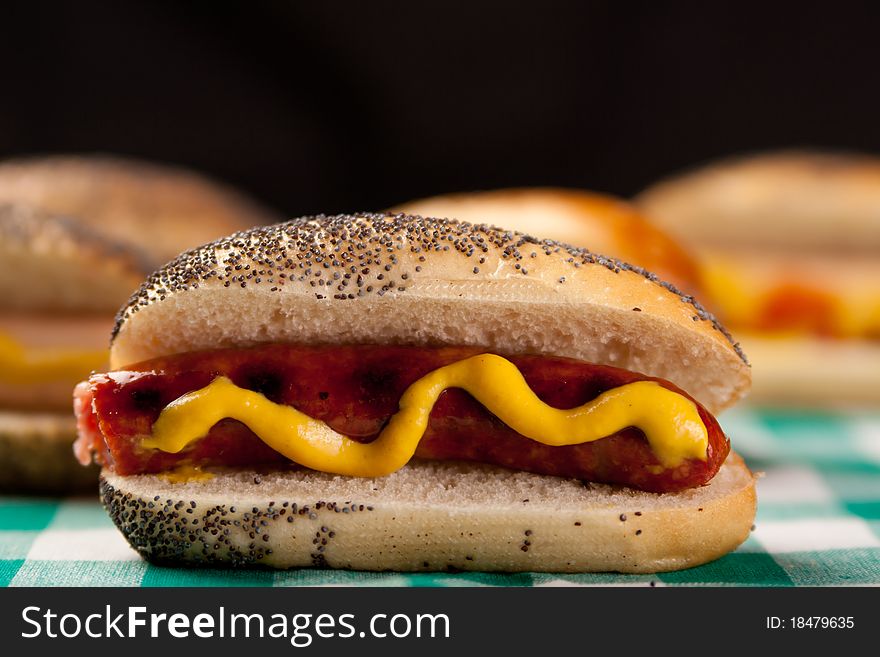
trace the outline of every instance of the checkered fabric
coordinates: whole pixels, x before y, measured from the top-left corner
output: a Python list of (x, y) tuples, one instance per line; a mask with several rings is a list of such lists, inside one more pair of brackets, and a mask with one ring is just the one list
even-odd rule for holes
[(754, 470), (765, 473), (759, 482), (759, 507), (755, 530), (739, 550), (710, 564), (683, 571), (653, 575), (586, 574), (582, 575), (457, 573), (419, 574), (386, 574), (321, 570), (261, 571), (185, 570), (151, 566), (137, 557), (113, 526), (98, 502), (90, 499), (47, 499), (0, 497), (0, 585), (23, 586), (237, 586), (360, 585), (401, 586), (456, 586), (491, 585), (516, 586), (570, 585), (730, 585), (775, 586), (880, 584), (880, 413), (839, 415), (743, 410), (723, 416), (722, 421), (736, 448)]

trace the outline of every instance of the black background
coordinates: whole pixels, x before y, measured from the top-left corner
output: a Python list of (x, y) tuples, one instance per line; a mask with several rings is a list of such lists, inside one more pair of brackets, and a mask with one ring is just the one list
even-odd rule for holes
[(0, 157), (35, 153), (109, 151), (189, 165), (240, 186), (287, 214), (375, 209), (425, 194), (500, 186), (556, 184), (630, 194), (659, 177), (696, 162), (745, 150), (809, 145), (880, 152), (880, 7), (877, 3), (537, 2), (195, 2), (158, 1), (25, 3), (0, 5)]

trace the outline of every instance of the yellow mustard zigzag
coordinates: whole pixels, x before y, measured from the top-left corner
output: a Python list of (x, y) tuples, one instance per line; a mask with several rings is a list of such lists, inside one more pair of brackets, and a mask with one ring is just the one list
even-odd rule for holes
[(493, 354), (481, 354), (434, 370), (411, 385), (402, 396), (398, 411), (375, 440), (364, 445), (332, 430), (326, 423), (314, 419), (289, 406), (274, 403), (261, 394), (238, 387), (225, 377), (218, 377), (206, 387), (180, 397), (165, 408), (154, 425), (152, 435), (143, 441), (143, 446), (176, 454), (209, 432), (211, 426), (228, 417), (245, 423), (263, 442), (292, 461), (315, 470), (351, 476), (371, 477), (388, 475), (402, 467), (411, 459), (426, 429), (431, 410), (442, 392), (449, 388), (463, 388), (513, 430), (544, 445), (561, 446), (593, 442), (632, 425), (642, 430), (662, 465), (673, 468), (687, 458), (706, 459), (708, 435), (694, 402), (651, 381), (634, 382), (608, 391), (582, 406), (567, 410), (556, 409), (542, 402), (531, 390), (519, 370), (510, 361)]

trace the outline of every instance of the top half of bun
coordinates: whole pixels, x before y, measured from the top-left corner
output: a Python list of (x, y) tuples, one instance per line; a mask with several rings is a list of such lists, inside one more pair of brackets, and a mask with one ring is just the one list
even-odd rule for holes
[(111, 348), (111, 366), (117, 368), (164, 355), (210, 348), (245, 346), (270, 342), (327, 343), (453, 344), (478, 346), (502, 353), (535, 353), (564, 356), (626, 368), (673, 381), (716, 412), (745, 394), (750, 382), (749, 366), (724, 329), (696, 302), (642, 269), (580, 249), (488, 226), (408, 215), (366, 215), (304, 218), (238, 233), (184, 254), (151, 276), (120, 312)]
[(67, 216), (111, 239), (141, 249), (151, 261), (154, 269), (182, 251), (229, 233), (259, 224), (278, 220), (277, 216), (235, 190), (186, 169), (109, 156), (53, 156), (18, 159), (0, 164), (0, 202), (30, 205), (52, 214)]
[(101, 313), (111, 316), (120, 303), (136, 289), (150, 268), (140, 251), (105, 238), (90, 228), (63, 217), (52, 215), (24, 205), (0, 204), (0, 299), (0, 313), (16, 312), (59, 313)]
[(583, 247), (645, 268), (690, 293), (698, 293), (697, 269), (693, 260), (676, 241), (642, 216), (633, 205), (615, 197), (581, 190), (558, 188), (516, 188), (444, 195), (412, 201), (399, 206), (393, 210), (425, 216), (446, 217), (476, 223), (488, 223)]
[(855, 252), (876, 251), (880, 246), (880, 159), (862, 155), (804, 151), (782, 151), (723, 161), (659, 183), (644, 191), (637, 199), (637, 204), (659, 225), (690, 244), (727, 250), (738, 249), (753, 253), (762, 249), (843, 250)]

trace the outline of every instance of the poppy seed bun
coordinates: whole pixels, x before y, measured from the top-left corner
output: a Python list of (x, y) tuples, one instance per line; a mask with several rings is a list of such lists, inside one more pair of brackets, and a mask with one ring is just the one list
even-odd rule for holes
[(880, 249), (880, 159), (854, 154), (786, 151), (725, 160), (661, 182), (641, 193), (635, 201), (656, 223), (689, 244), (744, 248), (815, 249), (826, 250), (835, 248), (857, 251)]
[(183, 250), (223, 235), (255, 225), (279, 220), (276, 215), (234, 190), (186, 169), (109, 156), (54, 156), (43, 158), (36, 157), (8, 161), (0, 165), (0, 201), (27, 204), (51, 213), (75, 217), (77, 222), (100, 232), (104, 237), (145, 250), (153, 268), (171, 259)]
[(719, 162), (656, 184), (639, 195), (636, 202), (658, 225), (683, 241), (699, 259), (707, 305), (742, 337), (754, 365), (754, 386), (750, 398), (757, 403), (815, 407), (842, 407), (880, 403), (880, 158), (854, 154), (792, 151), (762, 154)]
[(0, 410), (0, 491), (56, 493), (87, 490), (94, 491), (98, 470), (96, 466), (82, 467), (72, 455), (72, 445), (76, 434), (75, 421), (71, 414), (23, 413)]
[(109, 240), (91, 229), (64, 217), (50, 215), (42, 211), (23, 205), (0, 204), (0, 259), (5, 264), (0, 275), (0, 297), (4, 311), (100, 312), (111, 313), (118, 307), (119, 301), (132, 294), (149, 271), (149, 267), (138, 250)]
[(605, 571), (644, 573), (681, 569), (711, 561), (736, 548), (747, 537), (754, 518), (756, 500), (753, 475), (733, 453), (709, 485), (677, 493), (659, 494), (464, 463), (414, 461), (391, 475), (377, 479), (344, 477), (304, 470), (261, 473), (242, 471), (220, 474), (206, 481), (170, 483), (160, 475), (120, 476), (102, 471), (101, 498), (115, 524), (144, 559), (160, 564), (263, 566), (290, 568), (314, 566), (366, 570), (429, 571), (443, 570), (580, 572)]
[(643, 267), (689, 293), (697, 293), (699, 289), (696, 265), (684, 250), (670, 237), (643, 217), (632, 205), (614, 197), (579, 190), (556, 188), (520, 188), (444, 195), (412, 201), (397, 207), (392, 211), (432, 217), (446, 217), (468, 222), (494, 224), (578, 246)]
[(238, 347), (271, 342), (345, 344), (472, 345), (503, 353), (533, 353), (567, 357), (629, 369), (673, 381), (713, 411), (729, 406), (746, 392), (750, 379), (749, 367), (725, 330), (693, 300), (641, 269), (576, 248), (488, 226), (408, 215), (367, 215), (305, 218), (239, 233), (184, 254), (151, 276), (120, 312), (110, 354), (112, 369), (165, 355), (211, 348)]

